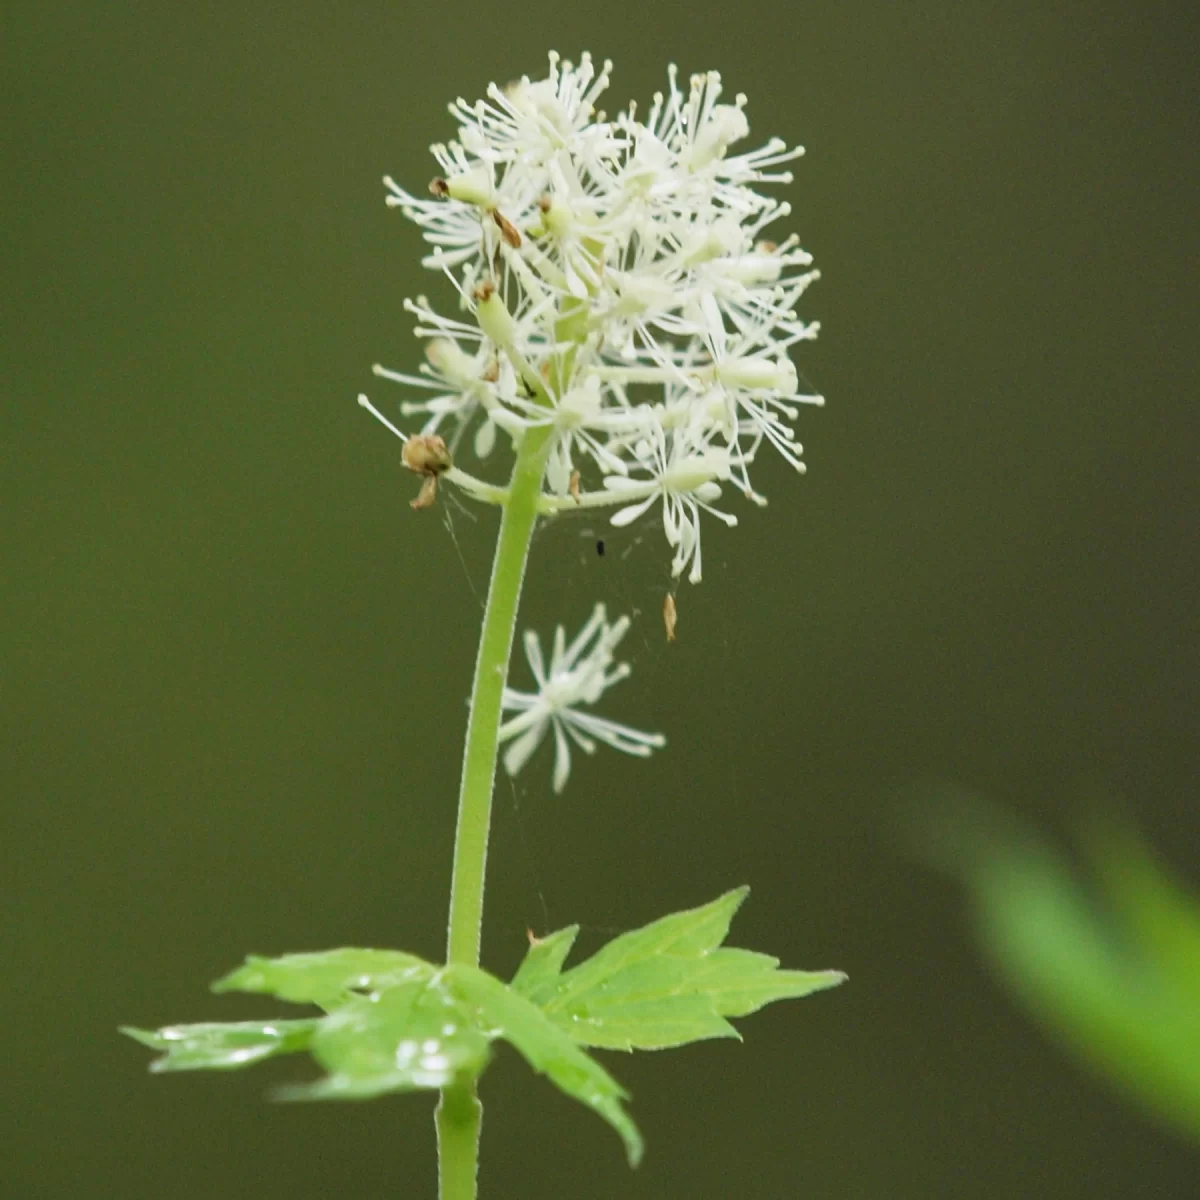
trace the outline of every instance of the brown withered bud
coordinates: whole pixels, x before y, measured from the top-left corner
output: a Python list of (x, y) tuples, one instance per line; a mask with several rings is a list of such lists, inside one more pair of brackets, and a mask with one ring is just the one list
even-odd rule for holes
[(496, 285), (491, 279), (486, 279), (477, 284), (472, 293), (475, 301), (479, 303), (485, 302), (490, 299), (496, 293)]
[(572, 471), (569, 481), (568, 491), (577, 504), (581, 503), (581, 472), (577, 469)]
[(423, 481), (417, 497), (409, 503), (414, 510), (419, 510), (432, 507), (436, 499), (438, 475), (427, 475)]
[(405, 441), (402, 451), (402, 461), (404, 466), (412, 472), (428, 478), (434, 478), (452, 467), (452, 458), (443, 438), (434, 434), (420, 434), (411, 436)]
[(676, 639), (676, 633), (677, 611), (674, 596), (668, 591), (664, 596), (663, 611), (663, 616), (667, 642), (672, 644)]
[(449, 194), (449, 186), (447, 180), (441, 177), (436, 177), (429, 183), (429, 190), (431, 194), (438, 198), (446, 198)]
[(515, 250), (520, 247), (522, 243), (521, 235), (515, 226), (501, 213), (497, 210), (492, 210), (492, 218), (499, 229), (504, 242)]

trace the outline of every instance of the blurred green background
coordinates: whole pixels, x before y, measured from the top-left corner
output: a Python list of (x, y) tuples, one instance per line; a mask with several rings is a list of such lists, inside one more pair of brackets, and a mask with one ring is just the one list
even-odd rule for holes
[(442, 285), (418, 269), (419, 235), (383, 203), (384, 171), (419, 189), (433, 172), (426, 145), (452, 133), (445, 103), (587, 48), (617, 62), (610, 109), (662, 87), (668, 59), (749, 92), (752, 133), (804, 142), (792, 222), (825, 275), (804, 302), (824, 333), (797, 361), (830, 402), (801, 419), (809, 476), (764, 464), (770, 508), (705, 532), (705, 582), (679, 594), (679, 644), (664, 647), (659, 612), (668, 564), (660, 530), (626, 531), (600, 560), (587, 526), (569, 520), (538, 535), (522, 625), (579, 624), (596, 599), (642, 614), (626, 644), (636, 668), (613, 714), (671, 739), (649, 764), (612, 755), (578, 763), (564, 798), (552, 798), (545, 753), (497, 797), (484, 964), (508, 973), (535, 931), (582, 921), (590, 942), (750, 882), (732, 942), (777, 953), (791, 966), (847, 969), (847, 987), (745, 1021), (746, 1042), (604, 1061), (630, 1089), (649, 1154), (631, 1175), (609, 1130), (505, 1052), (484, 1079), (484, 1196), (1174, 1197), (1193, 1193), (1198, 1158), (1061, 1053), (995, 984), (972, 943), (960, 894), (898, 853), (890, 831), (893, 790), (932, 775), (969, 784), (1047, 827), (1074, 818), (1094, 780), (1127, 797), (1140, 826), (1185, 878), (1198, 879), (1194, 686), (1197, 100), (1191, 5), (782, 3), (663, 5), (608, 6), (9, 4), (0, 45), (3, 108), (2, 777), (4, 1140), (0, 1195), (18, 1197), (433, 1196), (432, 1099), (411, 1095), (360, 1106), (278, 1107), (262, 1095), (305, 1065), (274, 1063), (251, 1075), (156, 1078), (114, 1027), (274, 1012), (204, 988), (244, 955), (367, 943), (441, 954), (460, 742), (493, 517), (452, 507), (413, 515), (396, 444), (353, 403), (360, 389), (391, 408), (400, 392), (370, 376), (373, 361), (410, 370), (418, 354), (401, 298)]

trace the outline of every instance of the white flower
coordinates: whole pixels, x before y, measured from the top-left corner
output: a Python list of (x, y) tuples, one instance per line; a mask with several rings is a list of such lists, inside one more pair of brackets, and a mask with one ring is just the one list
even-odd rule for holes
[[(727, 449), (690, 442), (687, 430), (673, 429), (669, 440), (665, 429), (658, 427), (650, 441), (636, 448), (641, 452), (638, 467), (651, 475), (649, 495), (617, 510), (611, 519), (613, 526), (628, 525), (661, 498), (666, 538), (675, 551), (671, 574), (677, 578), (690, 561), (689, 581), (695, 583), (701, 579), (701, 558), (699, 513), (702, 509), (731, 527), (737, 524), (737, 517), (712, 507), (722, 492), (718, 480), (730, 477), (734, 460)], [(648, 482), (635, 476), (615, 476), (604, 479), (605, 487), (618, 495), (643, 490)]]
[(631, 624), (626, 616), (609, 625), (603, 605), (597, 605), (590, 619), (568, 646), (562, 625), (556, 629), (549, 666), (545, 662), (537, 635), (529, 630), (524, 635), (524, 650), (538, 690), (530, 694), (505, 687), (502, 708), (518, 713), (499, 727), (500, 742), (512, 741), (502, 759), (509, 776), (518, 773), (552, 728), (555, 740), (554, 791), (561, 794), (570, 774), (572, 742), (590, 755), (599, 741), (626, 753), (643, 758), (666, 743), (663, 735), (645, 733), (579, 709), (594, 705), (608, 688), (631, 674), (628, 663), (614, 664), (613, 653)]
[[(404, 414), (425, 413), (427, 433), (449, 423), (452, 447), (470, 427), (478, 458), (492, 451), (498, 429), (517, 443), (532, 426), (551, 430), (541, 511), (561, 511), (568, 503), (618, 507), (617, 523), (630, 522), (661, 499), (673, 573), (700, 579), (699, 511), (733, 524), (734, 518), (711, 507), (723, 479), (760, 505), (749, 475), (760, 449), (769, 445), (797, 470), (804, 469), (794, 428), (804, 404), (822, 403), (804, 388), (788, 353), (817, 333), (817, 324), (799, 318), (795, 308), (818, 273), (794, 236), (773, 241), (767, 228), (790, 215), (790, 205), (757, 189), (792, 181), (784, 166), (803, 152), (773, 138), (757, 149), (741, 150), (750, 132), (744, 95), (725, 102), (717, 72), (696, 75), (681, 89), (676, 70), (643, 117), (633, 104), (610, 119), (596, 106), (608, 83), (609, 63), (598, 70), (587, 54), (575, 65), (551, 54), (547, 78), (488, 88), (486, 100), (451, 104), (458, 137), (432, 148), (440, 173), (422, 198), (388, 179), (389, 200), (416, 223), (433, 249), (423, 263), (447, 276), (457, 291), (459, 313), (443, 317), (423, 299), (408, 308), (418, 316), (418, 335), (432, 340), (421, 376), (378, 371), (404, 387), (433, 390), (402, 405)], [(484, 498), (503, 489), (460, 471), (446, 481)]]
[[(401, 373), (377, 365), (372, 368), (376, 375), (415, 388), (437, 391), (437, 395), (428, 400), (402, 403), (402, 415), (426, 414), (428, 418), (420, 431), (426, 434), (437, 433), (445, 420), (453, 421), (455, 429), (449, 440), (451, 452), (456, 452), (458, 436), (472, 420), (481, 404), (487, 407), (489, 382), (498, 382), (500, 367), (490, 355), (478, 351), (469, 357), (454, 340), (447, 338), (432, 338), (425, 347), (427, 363), (422, 365), (418, 376)], [(486, 417), (477, 426), (474, 442), (475, 454), (481, 459), (487, 456), (494, 445), (496, 426)], [(489, 381), (488, 376), (493, 374), (497, 379)]]

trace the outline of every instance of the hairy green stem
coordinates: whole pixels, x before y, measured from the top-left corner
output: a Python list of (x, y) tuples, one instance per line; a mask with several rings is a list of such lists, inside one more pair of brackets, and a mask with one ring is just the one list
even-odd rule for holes
[(542, 478), (552, 430), (543, 427), (528, 430), (519, 448), (502, 517), (482, 629), (470, 705), (460, 790), (451, 891), (447, 954), (447, 962), (478, 966), (488, 839), (502, 700), (530, 540), (537, 517)]
[[(506, 681), (520, 595), (531, 538), (537, 518), (541, 483), (551, 443), (551, 427), (529, 429), (518, 450), (502, 518), (482, 629), (470, 705), (459, 800), (451, 891), (447, 954), (447, 962), (478, 966), (488, 843), (503, 691)], [(443, 1090), (437, 1113), (440, 1200), (475, 1200), (481, 1108), (473, 1082), (453, 1085)]]
[(453, 1085), (443, 1090), (435, 1113), (439, 1167), (439, 1200), (475, 1200), (477, 1189), (478, 1147), (483, 1108), (475, 1093), (474, 1082)]

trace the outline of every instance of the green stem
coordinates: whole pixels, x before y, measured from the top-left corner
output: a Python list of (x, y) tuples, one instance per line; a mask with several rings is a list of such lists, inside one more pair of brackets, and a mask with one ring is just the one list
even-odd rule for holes
[(470, 705), (459, 800), (452, 879), (447, 954), (447, 962), (478, 966), (488, 839), (502, 700), (529, 545), (536, 519), (542, 479), (552, 431), (548, 426), (528, 430), (518, 451), (499, 533), (480, 641)]
[[(447, 950), (447, 963), (478, 965), (489, 831), (501, 712), (518, 606), (531, 537), (536, 521), (543, 474), (551, 443), (551, 427), (529, 429), (518, 450), (500, 528), (479, 647), (469, 711), (454, 851)], [(439, 1159), (440, 1200), (475, 1200), (481, 1108), (473, 1081), (444, 1088), (436, 1113)]]
[(435, 1113), (439, 1164), (439, 1200), (475, 1200), (476, 1194), (479, 1137), (482, 1115), (482, 1106), (477, 1097), (473, 1083), (450, 1086), (443, 1090)]

